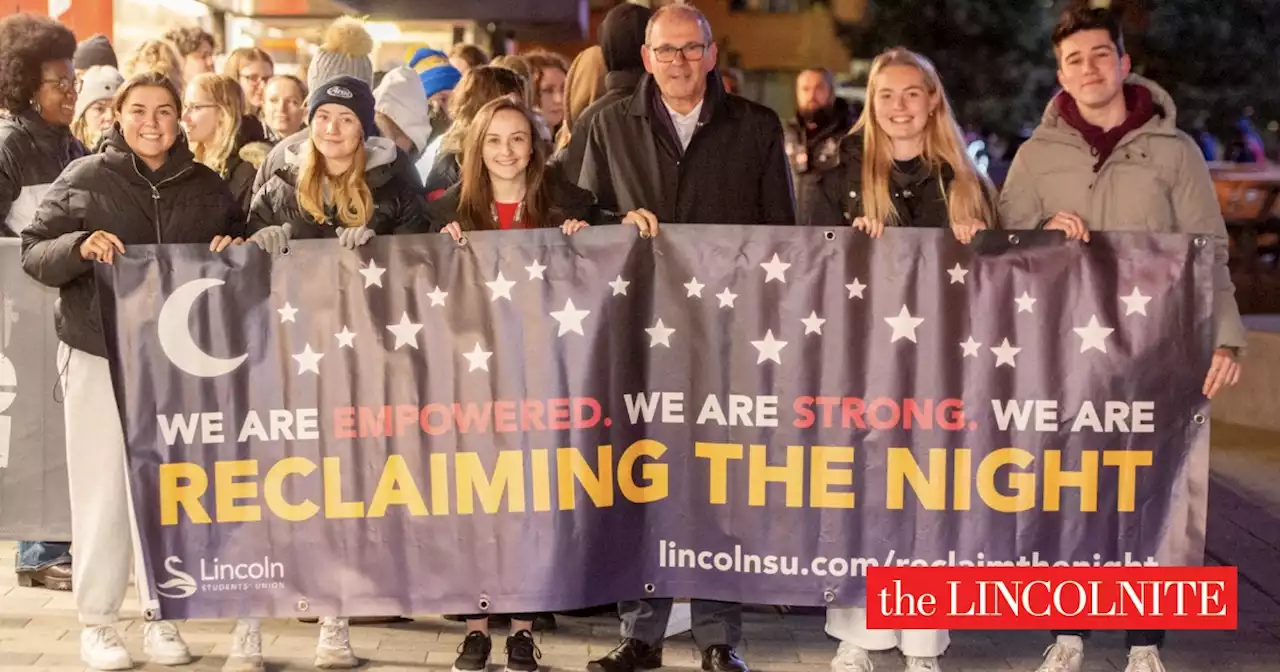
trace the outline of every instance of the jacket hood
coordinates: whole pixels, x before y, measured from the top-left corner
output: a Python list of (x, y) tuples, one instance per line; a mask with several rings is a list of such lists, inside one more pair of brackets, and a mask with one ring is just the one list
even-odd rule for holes
[(653, 12), (649, 8), (631, 3), (623, 3), (609, 11), (599, 27), (598, 41), (603, 53), (605, 65), (610, 72), (634, 70), (643, 71), (644, 66), (641, 56), (641, 49), (645, 41), (645, 30)]
[(414, 144), (419, 152), (424, 151), (432, 132), (432, 128), (427, 95), (420, 78), (414, 70), (408, 67), (400, 67), (390, 71), (385, 75), (374, 93), (375, 99), (375, 110), (389, 117)]
[[(1144, 87), (1150, 91), (1156, 111), (1155, 117), (1135, 133), (1157, 132), (1163, 134), (1176, 134), (1177, 109), (1171, 95), (1155, 82), (1135, 74), (1130, 74), (1124, 81), (1124, 85), (1135, 85)], [(1048, 140), (1067, 140), (1071, 142), (1084, 142), (1083, 137), (1062, 118), (1055, 96), (1047, 105), (1040, 124), (1032, 136)]]
[(187, 169), (194, 163), (194, 156), (188, 146), (185, 134), (178, 132), (173, 145), (168, 152), (166, 162), (159, 170), (154, 172), (151, 179), (144, 177), (147, 167), (144, 162), (139, 161), (137, 155), (127, 143), (118, 122), (104, 133), (100, 146), (102, 152), (108, 156), (108, 162), (117, 167), (126, 177), (135, 181), (145, 181), (153, 183), (170, 178)]
[[(367, 155), (365, 171), (366, 175), (381, 167), (390, 166), (395, 162), (398, 148), (391, 139), (380, 137), (371, 137), (365, 139), (364, 146)], [(308, 143), (305, 141), (286, 147), (285, 152), (285, 165), (292, 170), (296, 170), (300, 166), (303, 150)]]

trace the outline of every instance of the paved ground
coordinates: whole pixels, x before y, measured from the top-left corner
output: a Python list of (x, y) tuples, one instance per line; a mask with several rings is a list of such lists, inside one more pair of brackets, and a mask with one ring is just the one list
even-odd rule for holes
[[(1215, 425), (1213, 480), (1210, 491), (1208, 561), (1240, 568), (1240, 627), (1236, 632), (1171, 632), (1163, 658), (1170, 672), (1280, 672), (1280, 495), (1280, 459), (1280, 435)], [(11, 572), (0, 569), (0, 670), (80, 670), (78, 627), (71, 595), (17, 587)], [(825, 672), (836, 645), (824, 635), (821, 615), (781, 615), (765, 607), (747, 613), (743, 654), (754, 669), (766, 672)], [(367, 669), (449, 669), (464, 627), (437, 617), (421, 617), (411, 623), (392, 626), (353, 626), (352, 637), (356, 653), (367, 661)], [(1049, 637), (1043, 632), (983, 632), (953, 632), (953, 644), (942, 662), (945, 672), (1034, 671)], [(582, 670), (589, 659), (605, 654), (617, 643), (616, 622), (610, 618), (580, 619), (561, 617), (558, 632), (540, 634), (543, 669)], [(318, 626), (286, 621), (264, 623), (265, 650), (270, 670), (310, 669)], [(233, 621), (201, 621), (179, 625), (196, 656), (195, 670), (218, 670), (225, 660)], [(1126, 653), (1120, 633), (1098, 633), (1087, 647), (1085, 672), (1123, 671)], [(671, 668), (696, 668), (698, 659), (693, 642), (686, 636), (669, 642), (664, 662)], [(135, 601), (125, 606), (124, 634), (131, 650), (141, 661), (141, 629)], [(883, 654), (876, 657), (877, 672), (896, 672), (904, 669), (897, 655)], [(0, 541), (0, 558), (12, 557), (15, 544)], [(144, 669), (167, 669), (148, 665)]]

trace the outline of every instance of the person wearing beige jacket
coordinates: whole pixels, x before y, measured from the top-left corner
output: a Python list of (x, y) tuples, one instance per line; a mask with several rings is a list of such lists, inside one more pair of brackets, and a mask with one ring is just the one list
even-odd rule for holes
[[(1118, 22), (1104, 9), (1079, 8), (1066, 11), (1053, 32), (1059, 81), (1064, 90), (1049, 103), (1039, 127), (1017, 153), (1003, 188), (999, 206), (1002, 223), (1007, 228), (1062, 230), (1069, 239), (1088, 242), (1091, 231), (1133, 231), (1204, 234), (1212, 239), (1215, 254), (1214, 285), (1215, 350), (1201, 391), (1209, 398), (1237, 382), (1241, 371), (1237, 358), (1245, 345), (1245, 334), (1227, 265), (1227, 233), (1207, 166), (1194, 140), (1176, 128), (1176, 109), (1170, 95), (1155, 83), (1131, 73)], [(1084, 632), (1059, 632), (1038, 672), (1079, 672), (1082, 665)], [(1157, 631), (1129, 631), (1126, 638), (1131, 651), (1125, 672), (1166, 672), (1157, 651), (1165, 633)]]

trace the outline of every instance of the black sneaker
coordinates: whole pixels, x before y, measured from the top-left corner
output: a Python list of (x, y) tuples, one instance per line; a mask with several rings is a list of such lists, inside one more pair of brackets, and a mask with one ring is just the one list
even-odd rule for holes
[(479, 632), (470, 632), (458, 649), (459, 654), (453, 666), (453, 672), (482, 672), (486, 670), (492, 648), (492, 643), (490, 638), (487, 634)]
[(506, 645), (507, 662), (506, 667), (506, 672), (537, 672), (539, 665), (537, 661), (542, 655), (536, 645), (532, 633), (527, 630), (522, 630), (508, 637)]

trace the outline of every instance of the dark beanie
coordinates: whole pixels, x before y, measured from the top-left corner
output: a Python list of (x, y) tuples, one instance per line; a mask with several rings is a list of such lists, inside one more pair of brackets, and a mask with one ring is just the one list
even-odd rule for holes
[(351, 76), (339, 76), (323, 83), (316, 90), (312, 91), (309, 98), (308, 123), (310, 124), (319, 107), (326, 104), (335, 104), (343, 106), (351, 110), (361, 122), (365, 137), (379, 136), (375, 118), (375, 100), (372, 91), (364, 80)]
[(74, 53), (73, 66), (75, 70), (86, 70), (93, 66), (109, 66), (113, 68), (118, 68), (117, 57), (107, 37), (101, 34), (97, 34), (85, 40), (78, 45)]
[(607, 13), (598, 30), (598, 42), (602, 49), (607, 70), (611, 72), (642, 70), (644, 66), (640, 50), (645, 45), (645, 31), (653, 12), (649, 8), (631, 3), (624, 3), (615, 7)]

